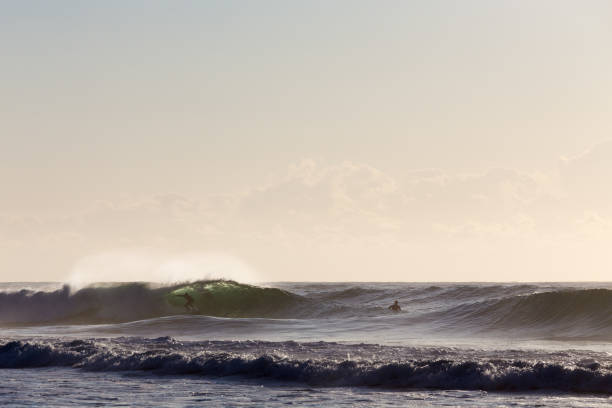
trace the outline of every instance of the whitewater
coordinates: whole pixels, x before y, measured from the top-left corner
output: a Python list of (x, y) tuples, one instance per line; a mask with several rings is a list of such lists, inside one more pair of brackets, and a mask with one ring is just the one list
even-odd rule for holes
[[(140, 282), (126, 283), (97, 283), (77, 290), (60, 283), (0, 283), (0, 404), (60, 406), (80, 405), (179, 406), (282, 406), (293, 403), (302, 406), (609, 406), (612, 402), (612, 283), (585, 283), (499, 284), (487, 283), (272, 283), (249, 285), (224, 279), (170, 284)], [(397, 299), (403, 310), (394, 314), (387, 307)]]

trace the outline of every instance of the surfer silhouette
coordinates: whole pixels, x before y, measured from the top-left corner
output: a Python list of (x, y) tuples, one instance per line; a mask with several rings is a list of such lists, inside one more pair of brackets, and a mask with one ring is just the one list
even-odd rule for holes
[(402, 310), (398, 302), (398, 300), (395, 300), (395, 301), (392, 305), (388, 307), (388, 309), (393, 311), (394, 312), (398, 312)]
[(186, 300), (186, 302), (184, 306), (185, 307), (187, 311), (195, 311), (197, 310), (194, 304), (194, 300), (192, 296), (187, 293), (184, 293), (176, 296), (184, 297)]

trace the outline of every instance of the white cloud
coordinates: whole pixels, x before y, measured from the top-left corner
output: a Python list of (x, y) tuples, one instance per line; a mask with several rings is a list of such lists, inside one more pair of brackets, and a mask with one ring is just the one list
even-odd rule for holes
[[(195, 199), (175, 194), (159, 195), (147, 198), (96, 203), (78, 214), (28, 217), (5, 214), (0, 216), (0, 279), (58, 279), (65, 275), (77, 259), (127, 248), (144, 248), (148, 251), (181, 254), (205, 251), (232, 253), (254, 264), (265, 279), (364, 279), (374, 269), (378, 269), (372, 279), (422, 279), (422, 275), (406, 274), (406, 270), (426, 270), (431, 279), (478, 279), (483, 271), (498, 262), (500, 277), (526, 279), (533, 276), (535, 266), (547, 267), (546, 256), (566, 257), (567, 263), (557, 262), (555, 268), (577, 264), (578, 255), (587, 251), (604, 265), (609, 261), (602, 244), (612, 238), (612, 189), (607, 188), (612, 176), (612, 141), (595, 146), (580, 156), (563, 160), (559, 174), (527, 173), (504, 169), (494, 169), (478, 174), (449, 174), (437, 169), (418, 170), (394, 177), (368, 165), (346, 162), (328, 165), (312, 160), (304, 160), (292, 166), (275, 181), (239, 194)], [(510, 268), (523, 268), (512, 274)]]
[(569, 158), (561, 158), (561, 179), (571, 204), (574, 208), (583, 210), (604, 212), (612, 215), (612, 139), (595, 145), (580, 155)]

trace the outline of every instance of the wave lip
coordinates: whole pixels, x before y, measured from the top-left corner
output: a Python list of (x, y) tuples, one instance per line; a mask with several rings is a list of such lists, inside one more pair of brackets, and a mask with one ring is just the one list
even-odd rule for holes
[(357, 386), (379, 387), (395, 389), (453, 389), (499, 391), (519, 391), (552, 390), (571, 392), (612, 394), (612, 367), (603, 367), (597, 362), (573, 363), (491, 359), (487, 360), (435, 359), (417, 359), (401, 361), (340, 360), (334, 359), (292, 358), (265, 353), (261, 354), (224, 352), (189, 349), (169, 338), (163, 338), (148, 348), (135, 351), (126, 346), (110, 346), (91, 340), (78, 340), (67, 342), (48, 342), (10, 341), (0, 346), (0, 368), (71, 367), (96, 371), (145, 371), (157, 374), (184, 375), (198, 375), (212, 377), (234, 376), (253, 379), (303, 383), (313, 386), (332, 386), (336, 387)]

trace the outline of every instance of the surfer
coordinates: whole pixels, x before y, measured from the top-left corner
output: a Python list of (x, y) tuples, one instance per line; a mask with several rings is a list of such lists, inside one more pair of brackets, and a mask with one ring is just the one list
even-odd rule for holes
[(187, 311), (196, 311), (197, 309), (195, 308), (194, 301), (193, 297), (188, 293), (184, 293), (176, 296), (184, 297), (186, 300), (186, 302), (184, 306), (185, 307)]
[(398, 302), (398, 300), (395, 300), (395, 301), (392, 305), (388, 307), (388, 309), (394, 311), (392, 312), (397, 312), (401, 311), (401, 308)]

